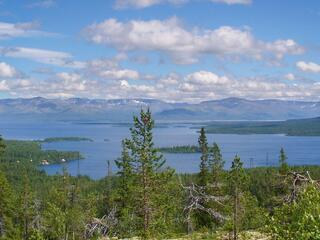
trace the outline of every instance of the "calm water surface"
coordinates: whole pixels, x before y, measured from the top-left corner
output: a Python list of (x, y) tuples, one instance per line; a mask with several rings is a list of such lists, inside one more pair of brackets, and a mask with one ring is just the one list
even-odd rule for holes
[[(66, 136), (87, 137), (93, 139), (93, 142), (66, 142), (48, 143), (43, 145), (43, 149), (72, 150), (79, 150), (86, 159), (79, 161), (79, 168), (80, 174), (87, 175), (93, 178), (97, 179), (105, 176), (107, 171), (107, 161), (111, 160), (113, 171), (117, 171), (113, 161), (120, 156), (120, 144), (122, 139), (129, 136), (129, 127), (125, 126), (108, 124), (85, 124), (63, 123), (28, 123), (24, 124), (4, 123), (0, 123), (0, 133), (7, 139), (17, 139), (28, 140), (43, 139), (49, 137), (62, 137)], [(282, 135), (245, 135), (223, 134), (208, 134), (208, 139), (209, 143), (217, 142), (221, 148), (223, 156), (226, 162), (226, 168), (230, 167), (230, 163), (236, 154), (240, 156), (246, 167), (262, 166), (269, 165), (276, 165), (278, 160), (278, 154), (281, 147), (284, 147), (290, 164), (320, 164), (320, 137), (290, 137)], [(164, 127), (154, 128), (154, 138), (156, 146), (163, 147), (178, 145), (197, 144), (198, 133), (193, 129), (191, 124), (169, 124)], [(199, 154), (164, 154), (167, 161), (167, 165), (176, 169), (177, 172), (185, 172), (192, 173), (198, 171), (199, 159)], [(50, 165), (43, 168), (50, 174), (54, 174), (61, 171), (61, 165)], [(73, 175), (77, 174), (78, 166), (78, 161), (72, 161), (68, 163), (68, 171)]]

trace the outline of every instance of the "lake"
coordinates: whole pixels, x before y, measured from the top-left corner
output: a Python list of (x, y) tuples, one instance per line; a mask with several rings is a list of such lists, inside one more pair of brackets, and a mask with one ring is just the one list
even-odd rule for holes
[[(0, 132), (5, 139), (35, 140), (50, 137), (63, 137), (70, 136), (91, 138), (94, 142), (59, 142), (42, 144), (44, 149), (70, 150), (77, 150), (81, 152), (85, 159), (78, 161), (70, 161), (67, 165), (68, 171), (73, 175), (79, 173), (97, 179), (104, 177), (107, 173), (107, 161), (110, 160), (112, 164), (112, 170), (116, 173), (116, 167), (113, 161), (120, 156), (121, 139), (130, 136), (129, 127), (126, 125), (110, 124), (99, 124), (57, 123), (49, 122), (51, 123), (26, 123), (22, 124), (10, 123), (0, 123)], [(285, 150), (290, 164), (299, 165), (305, 164), (314, 165), (320, 164), (320, 137), (296, 137), (280, 135), (245, 135), (223, 134), (207, 134), (208, 141), (211, 145), (214, 141), (218, 143), (221, 148), (223, 156), (226, 162), (226, 168), (229, 168), (234, 157), (237, 153), (241, 157), (245, 167), (251, 167), (271, 165), (276, 165), (278, 162), (279, 151), (282, 146)], [(177, 145), (192, 145), (197, 144), (198, 133), (193, 124), (165, 124), (154, 129), (154, 140), (157, 147), (167, 147)], [(167, 165), (175, 169), (180, 173), (193, 173), (198, 171), (199, 167), (199, 154), (164, 154), (167, 161)], [(61, 171), (62, 165), (50, 165), (43, 167), (49, 174), (54, 174)]]

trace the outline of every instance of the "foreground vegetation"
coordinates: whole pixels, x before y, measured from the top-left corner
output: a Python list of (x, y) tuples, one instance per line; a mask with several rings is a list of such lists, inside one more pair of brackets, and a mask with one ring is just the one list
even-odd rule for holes
[(257, 122), (253, 121), (229, 122), (212, 122), (205, 126), (208, 133), (234, 134), (284, 134), (290, 136), (320, 136), (320, 118), (314, 118), (312, 119), (304, 119), (281, 121), (261, 121)]
[(198, 141), (201, 154), (199, 161), (199, 174), (176, 174), (173, 169), (164, 167), (165, 161), (153, 143), (152, 129), (154, 124), (149, 111), (141, 111), (141, 115), (134, 118), (134, 125), (131, 129), (131, 137), (122, 141), (122, 154), (116, 161), (119, 171), (115, 174), (110, 173), (102, 180), (93, 180), (84, 176), (71, 177), (65, 168), (60, 175), (49, 176), (25, 159), (19, 163), (6, 158), (6, 144), (0, 140), (0, 153), (2, 161), (0, 165), (0, 239), (26, 239), (30, 240), (57, 239), (104, 239), (108, 237), (129, 238), (138, 236), (143, 239), (266, 239), (294, 239), (298, 240), (319, 239), (320, 219), (320, 185), (312, 179), (320, 179), (320, 166), (288, 166), (284, 149), (279, 152), (279, 167), (265, 167), (245, 169), (239, 156), (235, 156), (230, 170), (224, 170), (224, 162), (218, 144), (207, 142), (205, 129), (201, 129)]

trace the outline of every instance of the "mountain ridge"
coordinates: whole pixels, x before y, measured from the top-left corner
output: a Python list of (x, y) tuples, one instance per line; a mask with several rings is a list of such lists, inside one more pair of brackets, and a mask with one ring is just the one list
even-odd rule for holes
[(268, 99), (254, 100), (242, 98), (229, 98), (214, 100), (203, 101), (198, 103), (176, 102), (168, 102), (161, 100), (148, 98), (114, 99), (93, 99), (85, 98), (51, 99), (40, 97), (32, 98), (12, 98), (0, 99), (0, 119), (5, 120), (22, 120), (20, 118), (40, 120), (79, 121), (108, 121), (115, 122), (131, 120), (133, 114), (136, 114), (142, 108), (150, 107), (156, 120), (169, 121), (183, 120), (192, 121), (231, 120), (283, 120), (305, 118), (312, 118), (320, 116), (320, 102), (312, 101), (288, 100)]

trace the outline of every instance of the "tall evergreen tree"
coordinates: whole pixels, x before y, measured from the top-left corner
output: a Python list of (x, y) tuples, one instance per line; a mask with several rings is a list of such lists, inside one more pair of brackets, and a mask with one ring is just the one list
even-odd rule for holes
[(280, 174), (285, 175), (287, 174), (289, 170), (289, 166), (287, 162), (287, 157), (283, 148), (282, 147), (280, 151), (279, 162), (279, 170)]
[(208, 160), (209, 152), (207, 139), (206, 135), (205, 130), (204, 128), (201, 128), (200, 133), (200, 135), (198, 139), (198, 142), (201, 153), (200, 162), (200, 166), (199, 179), (198, 181), (199, 185), (204, 186), (206, 186), (208, 182), (209, 178), (208, 169)]
[(132, 164), (132, 159), (131, 159), (128, 147), (128, 140), (126, 139), (122, 141), (122, 148), (121, 157), (115, 161), (116, 164), (119, 170), (118, 170), (117, 174), (119, 178), (119, 181), (116, 192), (116, 202), (119, 207), (119, 223), (118, 227), (120, 232), (123, 237), (129, 237), (133, 235), (136, 230), (136, 216), (134, 210), (136, 203), (135, 199), (136, 195), (134, 182), (135, 180), (134, 170)]
[(0, 239), (17, 239), (14, 230), (13, 226), (12, 221), (14, 217), (14, 202), (13, 193), (11, 188), (6, 178), (2, 172), (0, 170)]
[(6, 146), (4, 142), (2, 137), (1, 136), (0, 134), (0, 163), (4, 162), (3, 161), (4, 154), (5, 152)]
[(170, 173), (161, 172), (162, 168), (165, 163), (163, 156), (159, 153), (158, 149), (154, 147), (153, 136), (152, 130), (154, 126), (154, 120), (153, 120), (149, 109), (145, 111), (141, 109), (140, 116), (138, 117), (134, 116), (134, 126), (130, 129), (131, 133), (131, 139), (127, 141), (129, 150), (131, 154), (132, 164), (134, 167), (136, 178), (138, 188), (136, 189), (139, 211), (141, 214), (143, 231), (142, 232), (142, 236), (146, 238), (151, 235), (151, 230), (156, 220), (154, 216), (160, 206), (155, 204), (160, 193), (159, 189), (167, 184), (170, 179)]
[(214, 143), (212, 149), (210, 149), (211, 155), (210, 153), (209, 161), (209, 165), (211, 173), (211, 179), (212, 183), (216, 186), (219, 184), (217, 183), (221, 183), (223, 171), (224, 166), (225, 162), (222, 157), (222, 155), (219, 147), (217, 143)]
[(22, 193), (19, 198), (20, 202), (20, 217), (22, 221), (21, 226), (22, 224), (22, 231), (23, 239), (29, 239), (29, 238), (31, 234), (31, 225), (33, 218), (34, 213), (33, 210), (33, 194), (30, 185), (29, 177), (25, 171), (23, 178), (23, 183), (24, 181)]
[(130, 157), (128, 148), (127, 143), (128, 140), (123, 140), (122, 143), (122, 149), (121, 156), (119, 159), (115, 160), (116, 165), (119, 169), (117, 173), (119, 177), (118, 193), (119, 197), (118, 202), (121, 208), (126, 208), (126, 207), (130, 200), (130, 196), (132, 196), (133, 178), (133, 172), (132, 161)]
[(236, 240), (238, 239), (238, 233), (239, 217), (240, 201), (240, 197), (243, 192), (245, 192), (248, 187), (248, 177), (245, 172), (243, 168), (243, 163), (242, 163), (240, 158), (236, 155), (232, 163), (231, 169), (229, 173), (229, 186), (230, 194), (232, 198), (233, 218), (233, 239)]

